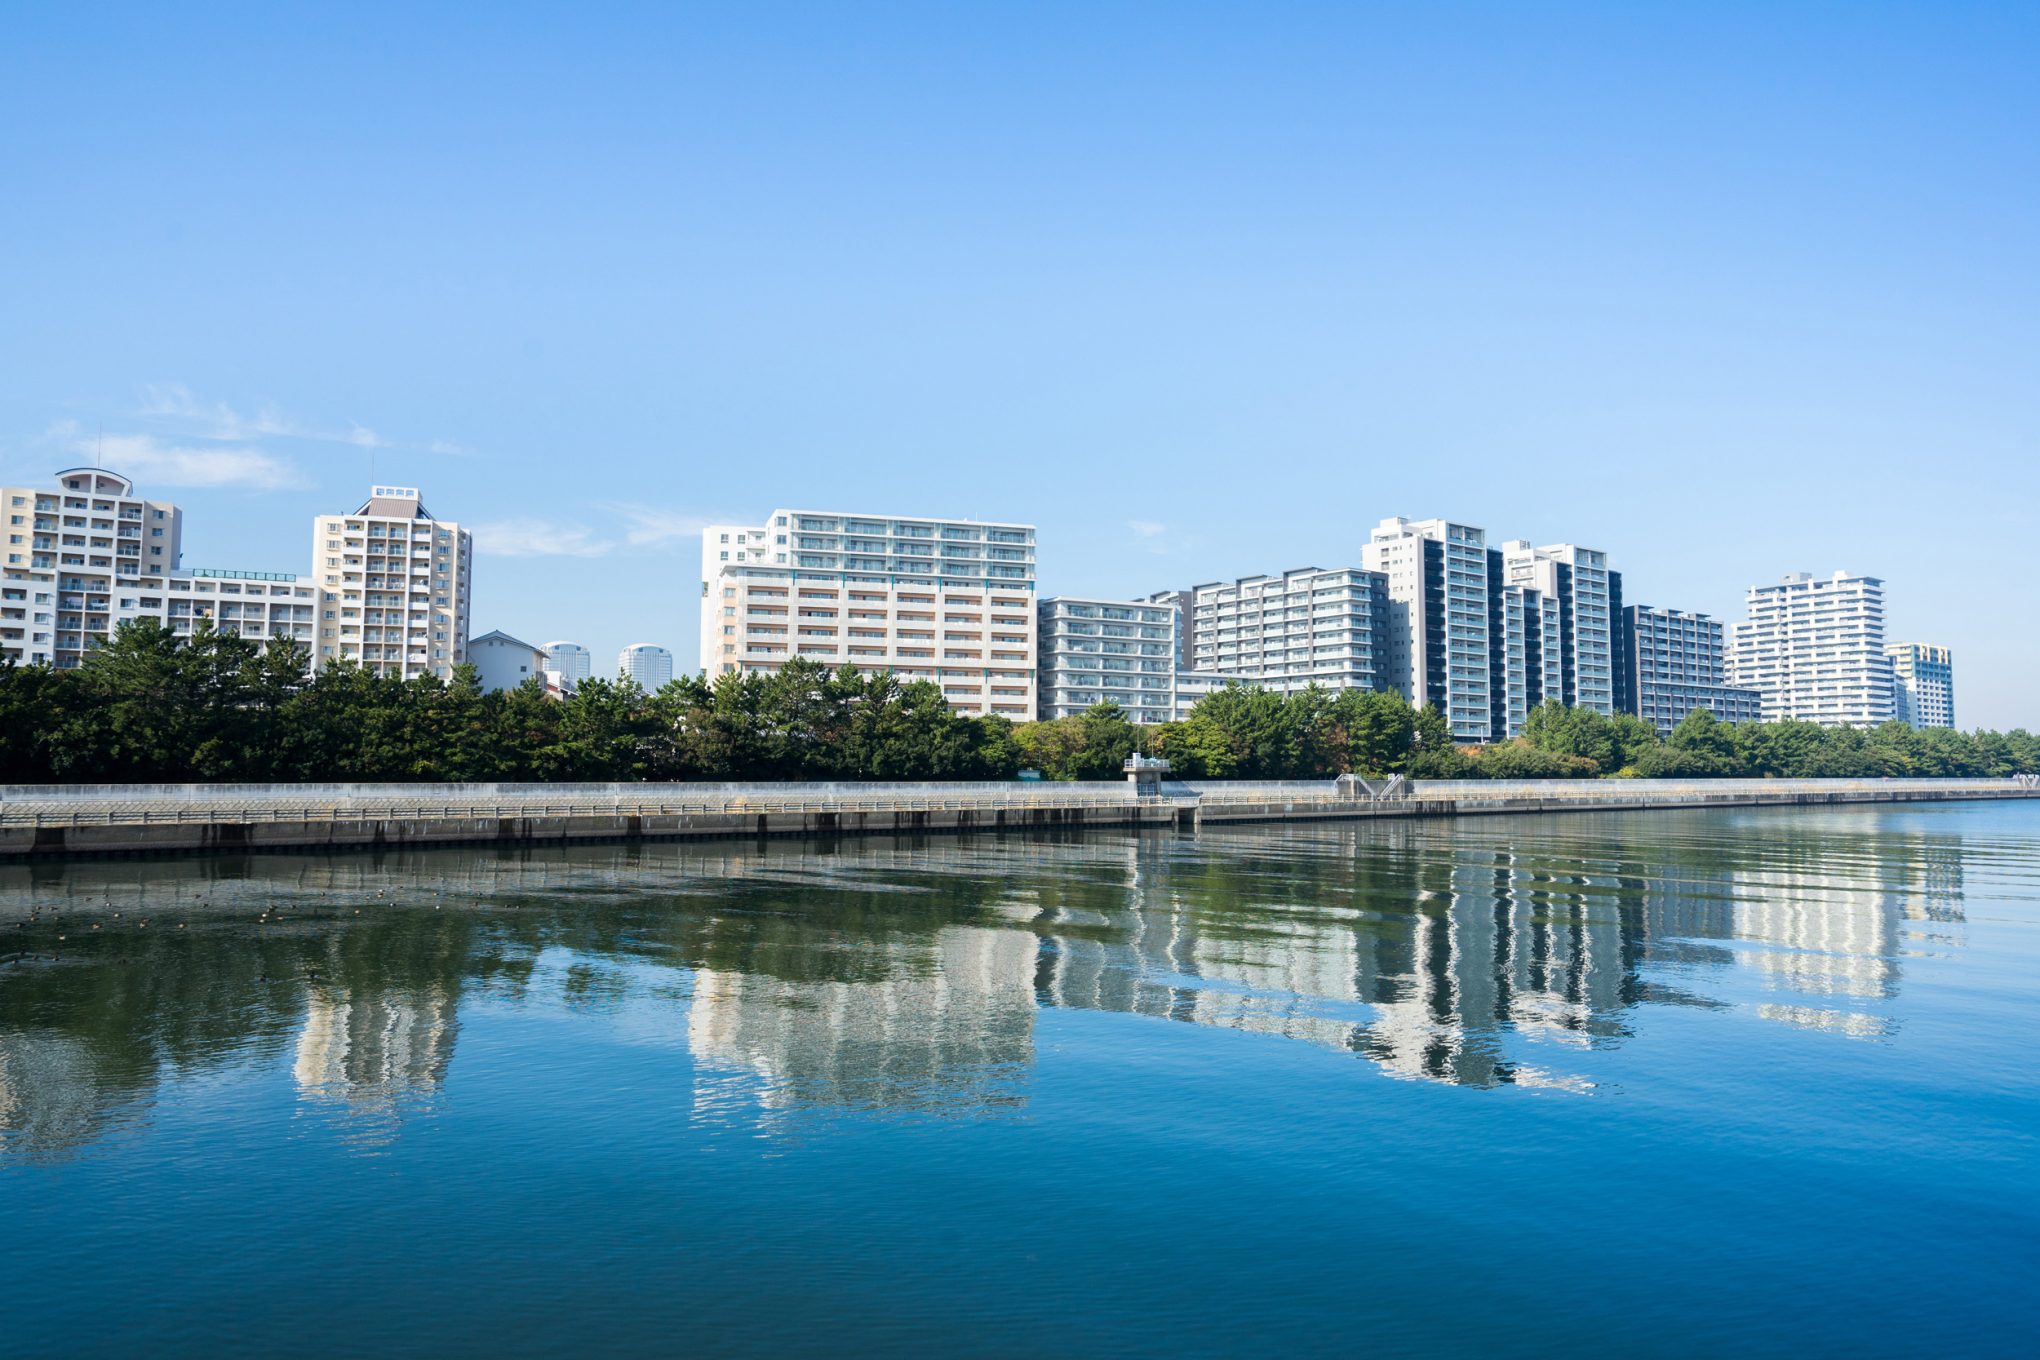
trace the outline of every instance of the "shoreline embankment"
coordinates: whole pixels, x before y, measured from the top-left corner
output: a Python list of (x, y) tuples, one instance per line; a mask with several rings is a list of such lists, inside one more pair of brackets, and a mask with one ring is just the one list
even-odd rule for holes
[(1184, 781), (1069, 783), (77, 785), (0, 787), (0, 858), (117, 854), (367, 848), (441, 844), (994, 831), (1113, 826), (1194, 829), (1207, 824), (1716, 807), (1851, 805), (2040, 797), (2040, 779), (2022, 776), (2005, 779), (1797, 779), (1466, 781)]

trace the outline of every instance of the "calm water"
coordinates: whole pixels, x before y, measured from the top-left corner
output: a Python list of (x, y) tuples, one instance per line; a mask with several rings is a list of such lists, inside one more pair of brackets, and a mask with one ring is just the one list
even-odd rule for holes
[(1130, 836), (618, 847), (0, 866), (0, 1354), (1003, 1354), (2018, 1355), (2040, 1350), (2040, 804), (1978, 804), (1895, 811), (1663, 813)]

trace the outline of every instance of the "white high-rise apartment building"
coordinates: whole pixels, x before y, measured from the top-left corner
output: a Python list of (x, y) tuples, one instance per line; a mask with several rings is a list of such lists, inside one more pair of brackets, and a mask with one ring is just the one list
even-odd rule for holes
[(1189, 655), (1193, 672), (1235, 677), (1279, 693), (1293, 693), (1314, 684), (1331, 690), (1383, 688), (1378, 649), (1387, 588), (1382, 574), (1356, 568), (1321, 569), (1307, 566), (1275, 576), (1258, 575), (1192, 587), (1188, 600)]
[(182, 516), (176, 505), (139, 497), (128, 478), (97, 468), (72, 468), (56, 473), (55, 487), (0, 487), (6, 518), (5, 560), (0, 562), (0, 654), (23, 664), (42, 663), (65, 669), (77, 666), (88, 648), (99, 645), (123, 619), (161, 612), (140, 607), (144, 578), (165, 578), (180, 567)]
[(592, 677), (592, 655), (586, 647), (576, 642), (557, 640), (543, 644), (540, 650), (544, 653), (546, 670), (557, 676), (564, 689)]
[(1955, 727), (1951, 649), (1942, 646), (1902, 642), (1887, 644), (1885, 652), (1893, 668), (1895, 717), (1917, 728), (1951, 728)]
[(1558, 625), (1560, 689), (1544, 696), (1610, 716), (1616, 711), (1618, 653), (1614, 642), (1620, 604), (1619, 574), (1610, 571), (1605, 552), (1568, 543), (1537, 547), (1524, 539), (1503, 543), (1500, 551), (1506, 584), (1537, 591), (1547, 609), (1556, 609)]
[(379, 674), (410, 678), (430, 673), (446, 679), (465, 658), (471, 587), (472, 536), (455, 522), (435, 519), (423, 505), (417, 488), (378, 485), (354, 514), (316, 516), (313, 528), (314, 575), (321, 592), (317, 663), (322, 666), (349, 660)]
[(1618, 696), (1618, 708), (1652, 722), (1660, 735), (1669, 735), (1679, 722), (1696, 710), (1705, 710), (1722, 722), (1756, 721), (1762, 717), (1761, 696), (1754, 690), (1725, 685), (1726, 664), (1723, 625), (1706, 614), (1631, 605), (1624, 610), (1619, 631), (1625, 659), (1622, 669), (1624, 689)]
[(1381, 521), (1364, 550), (1364, 566), (1386, 577), (1387, 602), (1384, 655), (1386, 685), (1402, 692), (1413, 704), (1428, 705), (1444, 712), (1456, 738), (1465, 741), (1489, 741), (1493, 726), (1489, 644), (1489, 573), (1484, 529), (1436, 519), (1416, 521), (1395, 517)]
[(1041, 600), (1038, 607), (1039, 717), (1047, 720), (1076, 715), (1099, 703), (1115, 703), (1137, 724), (1159, 724), (1174, 720), (1178, 614), (1173, 604), (1060, 596)]
[(673, 654), (664, 647), (648, 643), (637, 643), (624, 647), (618, 656), (618, 677), (634, 681), (647, 694), (656, 692), (672, 680), (674, 672)]
[(1028, 720), (1036, 711), (1035, 529), (1033, 525), (780, 509), (761, 526), (711, 525), (703, 534), (701, 660), (708, 677), (731, 672), (773, 672), (797, 656), (833, 669), (848, 663), (865, 674), (891, 672), (902, 680), (933, 681), (958, 712)]
[(1233, 682), (1237, 678), (1216, 673), (1190, 670), (1179, 670), (1174, 677), (1175, 701), (1175, 719), (1179, 721), (1189, 718), (1203, 698)]
[(19, 663), (74, 668), (124, 621), (149, 617), (187, 637), (202, 623), (264, 643), (287, 638), (312, 648), (316, 588), (289, 573), (182, 568), (181, 511), (174, 504), (138, 497), (129, 479), (104, 469), (78, 468), (59, 472), (51, 488), (0, 487), (0, 508), (6, 516), (4, 552), (0, 552), (0, 656)]
[(1747, 597), (1750, 619), (1732, 625), (1729, 662), (1729, 684), (1760, 693), (1764, 721), (1803, 720), (1830, 726), (1874, 726), (1894, 717), (1890, 660), (1885, 656), (1883, 580), (1837, 571), (1831, 578), (1817, 579), (1806, 573), (1787, 575), (1778, 585), (1750, 587)]
[(1523, 733), (1529, 713), (1547, 699), (1563, 696), (1561, 613), (1538, 589), (1505, 583), (1500, 550), (1489, 549), (1491, 741), (1513, 738)]

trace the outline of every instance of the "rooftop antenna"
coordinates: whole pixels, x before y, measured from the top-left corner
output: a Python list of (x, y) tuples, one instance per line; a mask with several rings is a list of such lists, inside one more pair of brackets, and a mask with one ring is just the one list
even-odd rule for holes
[(103, 419), (98, 422), (98, 428), (95, 449), (95, 461), (94, 466), (95, 470), (103, 470)]

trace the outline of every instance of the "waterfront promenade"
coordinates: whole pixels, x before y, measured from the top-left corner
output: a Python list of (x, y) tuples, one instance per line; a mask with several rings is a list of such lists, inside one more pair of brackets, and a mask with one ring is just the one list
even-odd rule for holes
[(563, 840), (855, 834), (1106, 826), (1195, 828), (1204, 823), (1413, 817), (1735, 806), (1857, 804), (2040, 797), (2040, 781), (2024, 776), (2005, 779), (1402, 781), (1166, 781), (1137, 788), (1129, 782), (1061, 783), (100, 785), (0, 787), (0, 856), (377, 846)]

